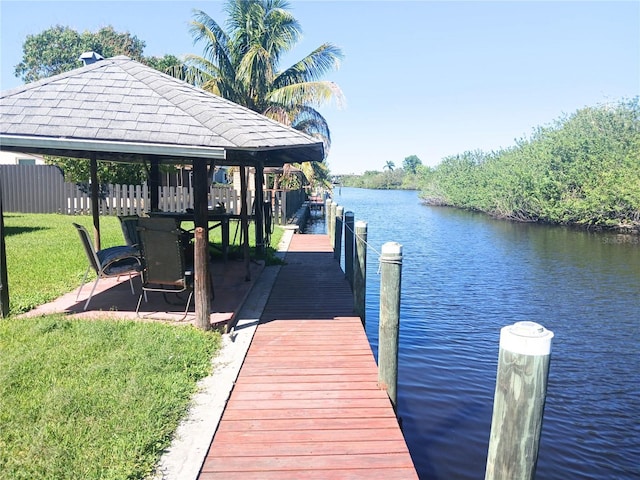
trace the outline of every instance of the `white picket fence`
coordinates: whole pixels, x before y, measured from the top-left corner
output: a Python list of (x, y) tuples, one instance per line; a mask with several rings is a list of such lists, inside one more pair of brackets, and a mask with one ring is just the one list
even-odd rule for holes
[[(150, 210), (150, 197), (149, 186), (145, 185), (107, 185), (108, 194), (102, 196), (100, 203), (100, 214), (124, 216), (129, 215), (142, 215)], [(272, 217), (275, 224), (285, 224), (305, 200), (305, 194), (303, 190), (284, 191), (280, 190), (266, 190), (264, 200), (270, 207)], [(181, 212), (193, 207), (193, 191), (187, 187), (160, 186), (159, 197), (159, 209), (163, 211)], [(234, 214), (241, 214), (241, 199), (239, 193), (232, 187), (216, 186), (209, 188), (209, 206), (214, 207), (220, 204), (224, 205), (225, 211)], [(91, 212), (91, 202), (90, 195), (82, 192), (75, 184), (65, 184), (66, 214), (87, 214)], [(255, 191), (248, 191), (247, 210), (250, 214), (254, 214)]]
[[(105, 215), (140, 215), (150, 210), (150, 197), (149, 186), (145, 185), (109, 185), (105, 188), (109, 192), (100, 199), (100, 214)], [(193, 191), (186, 187), (165, 186), (159, 188), (159, 209), (165, 211), (184, 211), (189, 208), (193, 208)], [(231, 187), (211, 187), (209, 191), (209, 204), (213, 207), (220, 203), (224, 204), (226, 211), (235, 214), (239, 214), (241, 209), (240, 195)], [(67, 214), (84, 214), (91, 212), (91, 200), (90, 195), (81, 191), (75, 184), (65, 183), (67, 203)], [(254, 192), (249, 192), (248, 209), (252, 206), (255, 197)]]

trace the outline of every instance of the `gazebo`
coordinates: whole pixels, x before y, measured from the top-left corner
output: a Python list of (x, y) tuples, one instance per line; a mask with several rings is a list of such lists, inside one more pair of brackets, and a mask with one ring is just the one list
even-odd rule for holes
[[(248, 263), (248, 221), (245, 167), (255, 167), (256, 204), (262, 204), (264, 167), (281, 167), (286, 163), (324, 160), (323, 142), (227, 100), (202, 90), (123, 56), (99, 60), (77, 69), (0, 93), (0, 150), (88, 159), (91, 163), (92, 209), (96, 248), (100, 247), (97, 160), (147, 164), (149, 173), (151, 211), (158, 208), (159, 165), (164, 164), (192, 164), (194, 187), (195, 261), (195, 294), (196, 324), (208, 329), (210, 305), (208, 249), (208, 169), (215, 165), (238, 166), (241, 172), (242, 208), (241, 219), (245, 242), (245, 258)], [(256, 208), (255, 217), (257, 247), (263, 244), (263, 221), (261, 209)]]

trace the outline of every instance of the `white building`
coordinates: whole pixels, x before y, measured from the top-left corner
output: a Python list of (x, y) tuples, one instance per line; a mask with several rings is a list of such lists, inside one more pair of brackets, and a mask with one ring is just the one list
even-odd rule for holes
[(44, 165), (45, 163), (43, 157), (35, 155), (15, 152), (0, 151), (0, 164), (9, 165)]

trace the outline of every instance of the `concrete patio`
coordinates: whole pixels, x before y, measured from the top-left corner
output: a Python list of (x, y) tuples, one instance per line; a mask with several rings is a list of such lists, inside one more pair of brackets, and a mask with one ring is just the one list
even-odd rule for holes
[[(133, 278), (135, 294), (132, 296), (127, 274), (117, 278), (100, 279), (87, 310), (83, 309), (95, 280), (91, 280), (83, 286), (80, 296), (76, 299), (79, 287), (51, 302), (40, 306), (24, 314), (23, 316), (35, 316), (56, 313), (68, 314), (78, 318), (96, 318), (137, 319), (136, 308), (141, 290), (141, 280), (138, 275)], [(210, 264), (214, 295), (211, 307), (211, 326), (225, 326), (234, 319), (254, 284), (264, 269), (264, 261), (250, 261), (250, 281), (245, 280), (246, 269), (243, 260), (230, 259), (226, 262), (217, 261)], [(187, 296), (183, 295), (181, 300), (171, 294), (170, 299), (175, 305), (166, 302), (161, 293), (149, 292), (146, 303), (143, 299), (140, 308), (141, 319), (164, 321), (171, 323), (195, 323), (194, 301), (192, 301), (186, 318), (182, 320)]]

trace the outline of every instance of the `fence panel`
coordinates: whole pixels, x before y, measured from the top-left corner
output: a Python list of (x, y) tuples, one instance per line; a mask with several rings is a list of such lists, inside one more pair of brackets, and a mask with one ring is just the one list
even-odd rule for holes
[(62, 172), (56, 166), (32, 165), (0, 165), (0, 179), (3, 195), (3, 206), (5, 212), (35, 213), (56, 213), (63, 212), (65, 208), (64, 195), (65, 190)]

